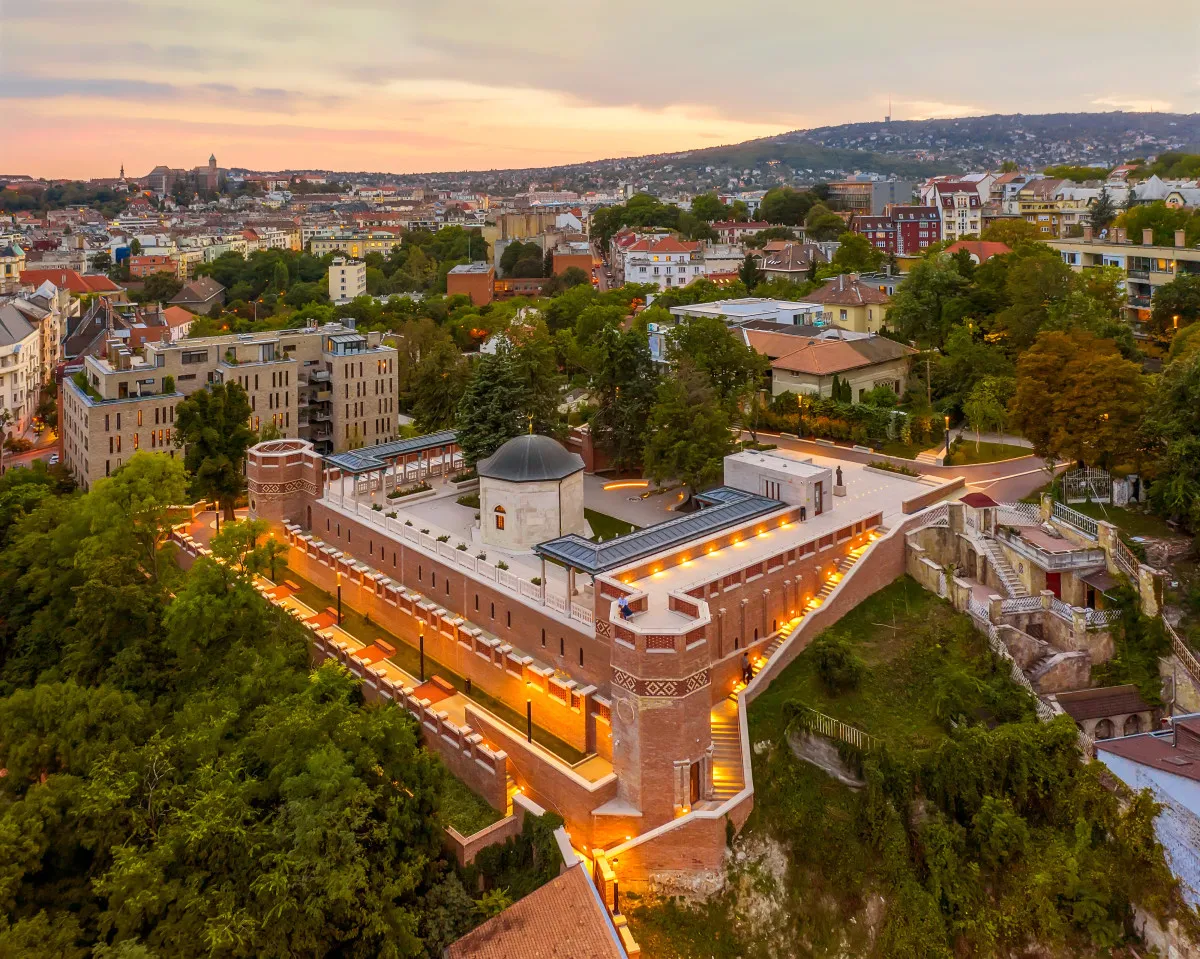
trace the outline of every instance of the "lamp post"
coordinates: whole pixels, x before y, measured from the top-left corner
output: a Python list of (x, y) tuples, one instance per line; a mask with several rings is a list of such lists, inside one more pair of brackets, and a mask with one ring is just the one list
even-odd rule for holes
[(950, 419), (949, 415), (945, 415), (945, 442), (946, 456), (949, 456), (950, 446)]
[(419, 639), (420, 661), (420, 678), (421, 682), (425, 682), (425, 653), (424, 649), (425, 635), (425, 624), (423, 620), (419, 622)]
[(337, 591), (337, 619), (339, 627), (342, 623), (342, 609), (341, 586), (341, 574), (339, 570), (336, 575)]

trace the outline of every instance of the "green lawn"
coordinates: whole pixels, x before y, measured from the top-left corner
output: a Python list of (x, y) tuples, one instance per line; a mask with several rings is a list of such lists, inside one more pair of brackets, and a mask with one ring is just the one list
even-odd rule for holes
[(1093, 518), (1113, 523), (1127, 536), (1145, 536), (1158, 538), (1180, 537), (1181, 533), (1167, 525), (1165, 521), (1141, 507), (1129, 508), (1115, 507), (1108, 504), (1090, 503), (1069, 504), (1071, 508)]
[[(647, 954), (697, 959), (773, 956), (885, 956), (862, 918), (868, 892), (889, 888), (893, 876), (881, 871), (879, 850), (870, 845), (866, 793), (852, 791), (812, 765), (795, 759), (787, 748), (756, 748), (752, 757), (756, 805), (738, 844), (748, 855), (736, 859), (726, 891), (703, 902), (625, 900), (632, 933)], [(865, 600), (830, 629), (848, 642), (868, 667), (858, 690), (833, 695), (819, 681), (814, 652), (806, 649), (749, 707), (750, 743), (778, 745), (784, 741), (783, 704), (796, 699), (882, 738), (894, 757), (940, 744), (948, 739), (947, 726), (938, 719), (939, 705), (958, 695), (969, 716), (1033, 719), (1033, 704), (1006, 674), (994, 671), (986, 641), (967, 618), (905, 576)], [(765, 846), (783, 858), (784, 868), (772, 874), (754, 859)], [(908, 848), (900, 827), (898, 849)]]
[(939, 445), (938, 443), (915, 443), (905, 444), (898, 440), (893, 440), (876, 447), (878, 453), (899, 458), (915, 460), (918, 454)]
[(984, 441), (979, 444), (978, 451), (974, 440), (965, 435), (963, 442), (955, 452), (952, 459), (952, 465), (967, 465), (994, 462), (1033, 455), (1033, 451), (1026, 447)]
[[(390, 661), (413, 676), (420, 677), (420, 651), (345, 604), (342, 613), (342, 628), (360, 640), (370, 643), (380, 638), (391, 644), (397, 651)], [(277, 569), (279, 581), (291, 580), (299, 586), (298, 599), (318, 612), (329, 607), (337, 608), (336, 597), (325, 592), (287, 567)], [(523, 714), (473, 686), (470, 698), (522, 733), (526, 728), (526, 719)], [(585, 758), (585, 754), (536, 725), (537, 712), (535, 707), (534, 716), (533, 739), (569, 764), (574, 764)], [(437, 675), (449, 682), (461, 692), (465, 692), (465, 680), (460, 676), (427, 654), (425, 658), (425, 678)]]
[(606, 541), (640, 528), (630, 523), (592, 509), (585, 509), (585, 517), (591, 527), (594, 540), (602, 539)]
[[(968, 715), (1015, 717), (1031, 711), (1033, 706), (1015, 693), (1006, 675), (992, 675), (990, 649), (967, 617), (905, 576), (865, 600), (828, 631), (844, 637), (868, 668), (857, 690), (831, 694), (819, 680), (815, 656), (807, 649), (770, 684), (769, 688), (749, 705), (750, 741), (777, 740), (782, 734), (781, 708), (790, 700), (797, 700), (895, 744), (917, 748), (933, 744), (945, 737), (945, 728), (938, 718), (938, 703), (960, 693)], [(964, 676), (987, 677), (979, 689), (971, 689)]]
[(454, 775), (447, 773), (440, 812), (442, 820), (445, 824), (452, 827), (464, 837), (468, 837), (500, 820), (502, 816)]

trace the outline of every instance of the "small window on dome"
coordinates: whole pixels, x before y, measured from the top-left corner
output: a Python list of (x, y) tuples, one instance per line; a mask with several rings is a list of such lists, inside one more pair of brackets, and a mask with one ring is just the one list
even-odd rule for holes
[(499, 530), (505, 529), (505, 509), (501, 506), (497, 506), (494, 510), (495, 528)]

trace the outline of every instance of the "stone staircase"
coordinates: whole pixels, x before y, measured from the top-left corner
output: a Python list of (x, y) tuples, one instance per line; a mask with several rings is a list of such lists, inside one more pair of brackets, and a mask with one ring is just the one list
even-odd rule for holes
[(743, 770), (740, 734), (736, 702), (724, 700), (711, 710), (711, 735), (713, 747), (712, 767), (713, 771), (713, 800), (723, 802), (737, 794), (745, 785)]
[(996, 541), (989, 538), (983, 537), (979, 539), (989, 560), (998, 577), (1002, 582), (1009, 597), (1015, 598), (1028, 596), (1029, 592), (1021, 581), (1018, 575), (1008, 562)]
[(941, 459), (942, 453), (941, 449), (937, 450), (929, 450), (918, 453), (916, 457), (916, 461), (928, 465), (941, 465)]
[[(711, 738), (713, 746), (713, 801), (722, 802), (738, 793), (745, 785), (742, 763), (740, 732), (738, 724), (738, 697), (744, 687), (740, 680), (729, 695), (712, 709), (710, 716)], [(870, 547), (869, 543), (844, 556), (836, 565), (834, 573), (826, 580), (821, 589), (800, 612), (799, 617), (777, 633), (750, 666), (756, 676), (797, 627), (799, 620), (822, 604)], [(875, 532), (880, 535), (886, 534), (887, 527), (879, 527)]]
[(506, 815), (513, 815), (513, 796), (519, 790), (511, 771), (511, 766), (507, 774), (506, 786), (507, 808)]

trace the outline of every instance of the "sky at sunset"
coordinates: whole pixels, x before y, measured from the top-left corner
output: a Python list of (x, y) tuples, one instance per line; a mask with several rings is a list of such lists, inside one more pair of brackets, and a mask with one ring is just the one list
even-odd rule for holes
[(0, 173), (52, 177), (115, 176), (122, 162), (130, 175), (143, 175), (156, 164), (196, 167), (215, 151), (219, 164), (265, 170), (310, 168), (404, 172), (533, 166), (717, 145), (806, 127), (883, 118), (890, 94), (895, 118), (1073, 110), (1200, 110), (1200, 2), (1162, 0), (1148, 17), (1136, 16), (1125, 0), (1012, 0), (1002, 5), (936, 0), (856, 0), (812, 5), (811, 0), (760, 0), (751, 3), (509, 0), (502, 4), (476, 0), (344, 0), (316, 3), (263, 0), (29, 0), (5, 4), (0, 19)]

